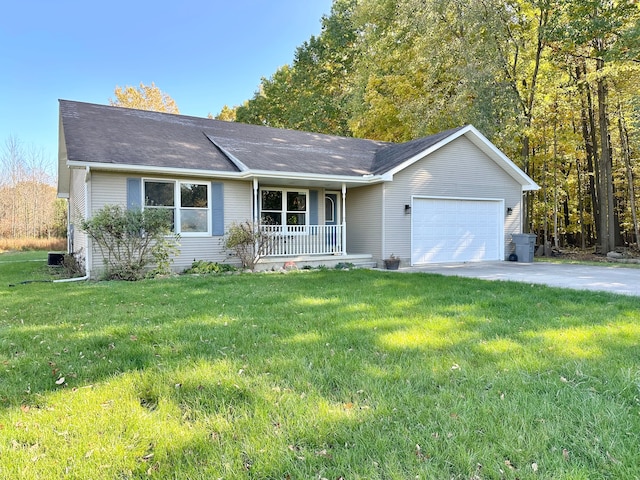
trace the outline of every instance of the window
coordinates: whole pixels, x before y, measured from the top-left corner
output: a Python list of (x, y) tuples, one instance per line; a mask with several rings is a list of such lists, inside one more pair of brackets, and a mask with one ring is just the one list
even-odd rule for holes
[(206, 184), (184, 183), (180, 183), (180, 230), (182, 233), (189, 232), (194, 232), (205, 233), (209, 231), (208, 224), (209, 215), (208, 212), (208, 187)]
[[(264, 224), (294, 227), (298, 226), (302, 227), (306, 227), (308, 218), (308, 210), (307, 203), (308, 192), (304, 191), (272, 189), (263, 189), (261, 192), (261, 222)], [(290, 228), (293, 231), (298, 229)]]
[(178, 182), (162, 180), (144, 180), (144, 208), (159, 208), (171, 210), (172, 230), (183, 235), (198, 234), (210, 234), (210, 188), (208, 183), (184, 182)]

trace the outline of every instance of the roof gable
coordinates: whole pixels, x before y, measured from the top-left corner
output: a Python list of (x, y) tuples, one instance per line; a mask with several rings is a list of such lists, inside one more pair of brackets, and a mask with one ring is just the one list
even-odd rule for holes
[[(391, 153), (384, 167), (391, 167), (381, 172), (390, 176), (425, 158), (435, 151), (463, 136), (469, 140), (479, 149), (520, 184), (524, 191), (540, 189), (538, 185), (472, 125), (456, 128), (427, 137), (391, 147)], [(403, 154), (395, 153), (394, 149), (404, 150)]]

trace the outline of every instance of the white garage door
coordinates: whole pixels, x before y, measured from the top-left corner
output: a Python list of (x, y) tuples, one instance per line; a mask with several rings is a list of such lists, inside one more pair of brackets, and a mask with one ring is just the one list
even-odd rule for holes
[(451, 262), (491, 261), (503, 260), (504, 230), (503, 203), (501, 200), (474, 200), (452, 199), (414, 198), (412, 212), (412, 264)]

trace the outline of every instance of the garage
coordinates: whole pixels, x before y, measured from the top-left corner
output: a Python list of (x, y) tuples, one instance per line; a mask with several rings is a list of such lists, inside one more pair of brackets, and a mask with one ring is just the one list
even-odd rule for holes
[(412, 265), (430, 263), (494, 261), (504, 259), (504, 201), (500, 199), (427, 198), (414, 198), (412, 209), (412, 232), (411, 261)]

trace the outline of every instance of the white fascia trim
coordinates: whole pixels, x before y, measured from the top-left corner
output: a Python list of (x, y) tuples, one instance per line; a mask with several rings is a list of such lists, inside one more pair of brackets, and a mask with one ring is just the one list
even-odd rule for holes
[(515, 179), (521, 184), (523, 191), (536, 190), (541, 188), (505, 155), (472, 125), (468, 125), (463, 128), (455, 132), (432, 146), (408, 159), (385, 174), (391, 177), (416, 162), (455, 140), (461, 136), (465, 136), (486, 154), (500, 165)]
[(69, 161), (67, 163), (69, 167), (85, 167), (89, 166), (94, 170), (103, 170), (129, 172), (152, 173), (156, 175), (163, 174), (168, 174), (182, 176), (199, 177), (210, 176), (239, 179), (245, 177), (245, 172), (224, 172), (212, 170), (182, 169), (184, 168), (168, 167), (145, 166), (125, 164), (97, 163), (93, 162)]
[(214, 170), (205, 170), (187, 169), (172, 167), (161, 167), (124, 164), (96, 163), (92, 162), (68, 161), (68, 167), (79, 167), (84, 168), (89, 167), (93, 170), (103, 170), (125, 172), (136, 172), (159, 175), (161, 174), (174, 175), (182, 177), (204, 177), (209, 176), (239, 180), (251, 180), (255, 178), (298, 180), (344, 182), (352, 184), (373, 184), (392, 179), (389, 175), (366, 175), (360, 176), (315, 174), (292, 172), (283, 172), (264, 170), (248, 170), (240, 172), (226, 172)]
[(250, 177), (277, 179), (294, 180), (324, 181), (364, 184), (362, 185), (378, 183), (385, 180), (382, 176), (376, 175), (364, 175), (360, 177), (356, 176), (342, 175), (331, 175), (315, 174), (292, 172), (285, 172), (258, 170), (248, 170), (243, 176), (250, 176)]

